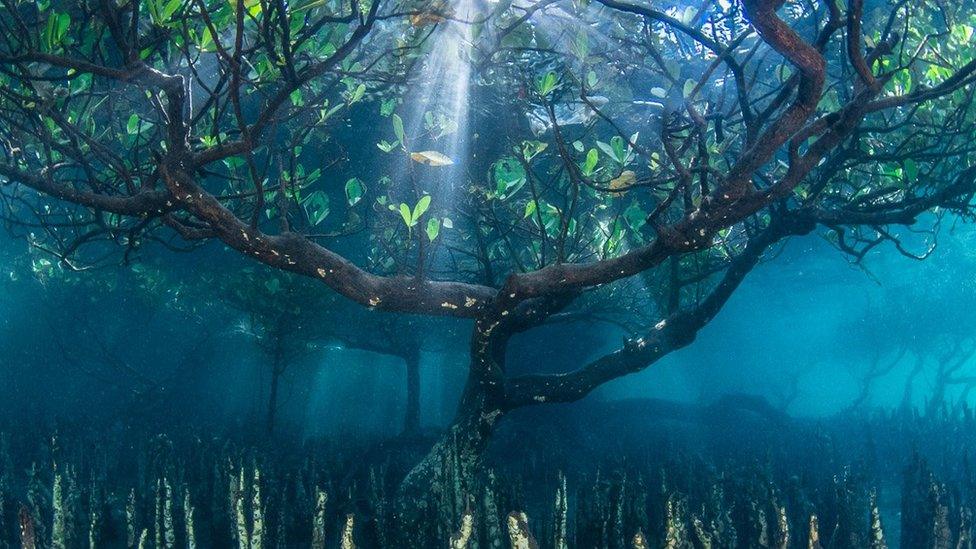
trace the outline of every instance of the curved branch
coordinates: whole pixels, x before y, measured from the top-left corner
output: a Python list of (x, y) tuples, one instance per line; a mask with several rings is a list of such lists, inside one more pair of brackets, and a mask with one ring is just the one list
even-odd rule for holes
[(165, 183), (176, 200), (195, 216), (209, 224), (221, 240), (230, 247), (267, 265), (322, 280), (328, 286), (342, 295), (365, 306), (401, 312), (473, 318), (494, 299), (497, 291), (489, 287), (459, 282), (432, 281), (414, 278), (378, 276), (363, 270), (342, 256), (296, 233), (286, 232), (279, 235), (269, 235), (243, 222), (211, 195), (179, 170), (163, 165), (161, 171)]
[(95, 192), (82, 190), (57, 182), (43, 174), (33, 175), (8, 165), (0, 164), (0, 177), (12, 182), (22, 184), (39, 192), (61, 200), (98, 210), (129, 216), (144, 217), (163, 214), (175, 209), (168, 191), (162, 190), (144, 190), (132, 195), (108, 195)]
[(746, 16), (763, 39), (777, 52), (797, 67), (801, 75), (795, 100), (760, 136), (751, 147), (744, 152), (732, 167), (720, 194), (722, 200), (734, 200), (747, 192), (754, 173), (771, 159), (775, 152), (797, 132), (815, 112), (823, 91), (825, 82), (826, 66), (824, 58), (814, 46), (806, 42), (775, 13), (782, 2), (767, 0), (744, 0), (743, 4)]
[(715, 289), (694, 308), (676, 313), (658, 323), (643, 337), (629, 340), (622, 348), (570, 373), (520, 376), (509, 380), (507, 387), (507, 405), (512, 408), (548, 402), (572, 402), (580, 399), (599, 386), (609, 381), (644, 369), (663, 357), (692, 343), (700, 329), (714, 318), (769, 247), (787, 236), (809, 232), (813, 227), (806, 223), (789, 223), (785, 220), (780, 220), (749, 241), (742, 253), (733, 260)]

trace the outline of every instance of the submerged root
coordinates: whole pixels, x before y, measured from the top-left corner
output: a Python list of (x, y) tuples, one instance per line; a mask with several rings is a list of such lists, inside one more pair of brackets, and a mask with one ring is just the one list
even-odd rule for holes
[(450, 549), (467, 549), (469, 543), (472, 537), (474, 526), (474, 515), (469, 505), (462, 516), (459, 530), (452, 535), (450, 541)]
[(633, 549), (648, 549), (647, 541), (642, 531), (639, 530), (634, 536), (632, 542)]
[(347, 514), (341, 540), (341, 549), (356, 549), (356, 545), (353, 538), (355, 519), (353, 514)]
[(538, 544), (529, 529), (527, 515), (523, 512), (512, 512), (508, 515), (507, 520), (510, 542), (512, 549), (539, 549)]
[(820, 543), (819, 524), (817, 515), (811, 515), (809, 522), (808, 549), (823, 549)]

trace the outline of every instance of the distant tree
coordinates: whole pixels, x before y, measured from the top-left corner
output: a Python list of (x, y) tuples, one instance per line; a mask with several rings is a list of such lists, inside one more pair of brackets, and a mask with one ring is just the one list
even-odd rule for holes
[(910, 352), (911, 343), (901, 329), (905, 328), (908, 320), (904, 315), (909, 312), (891, 302), (886, 302), (881, 304), (871, 303), (857, 314), (850, 316), (837, 327), (836, 339), (838, 354), (837, 359), (845, 363), (857, 385), (857, 394), (847, 407), (847, 411), (860, 411), (870, 403), (873, 390), (877, 382), (903, 366), (906, 358), (913, 358), (914, 354)]
[(404, 421), (401, 434), (414, 437), (421, 432), (421, 408), (423, 392), (421, 384), (421, 366), (422, 356), (425, 352), (438, 353), (447, 353), (465, 344), (464, 333), (456, 325), (439, 319), (399, 315), (378, 315), (362, 308), (350, 307), (348, 301), (335, 304), (336, 313), (330, 323), (323, 326), (321, 333), (323, 338), (341, 342), (347, 348), (367, 351), (397, 358), (403, 361), (405, 385), (404, 391), (405, 399)]
[(282, 376), (299, 361), (322, 351), (315, 345), (319, 332), (318, 322), (330, 312), (324, 305), (323, 294), (312, 290), (304, 281), (279, 274), (270, 274), (252, 269), (245, 269), (230, 277), (221, 277), (216, 283), (220, 285), (224, 300), (244, 315), (235, 329), (238, 333), (248, 336), (255, 344), (265, 359), (269, 383), (265, 411), (264, 430), (269, 435), (274, 434), (279, 408), (279, 394)]
[[(27, 383), (22, 390), (27, 392), (48, 383), (44, 379), (71, 380), (56, 389), (71, 399), (81, 399), (92, 406), (92, 414), (100, 411), (94, 400), (96, 394), (105, 399), (105, 409), (121, 417), (144, 417), (155, 414), (162, 422), (172, 418), (171, 413), (191, 398), (196, 376), (207, 374), (216, 333), (194, 308), (185, 306), (178, 298), (180, 285), (164, 272), (150, 264), (141, 264), (135, 269), (106, 268), (82, 274), (60, 270), (42, 256), (24, 261), (9, 261), (8, 295), (21, 300), (28, 317), (19, 321), (24, 325), (5, 328), (4, 354), (12, 372), (19, 372)], [(208, 310), (211, 322), (218, 313)], [(132, 319), (138, 319), (138, 327), (133, 326)], [(106, 318), (106, 311), (117, 313)]]
[[(444, 483), (449, 454), (463, 482), (470, 481), (499, 418), (519, 407), (578, 400), (610, 380), (638, 371), (692, 342), (758, 262), (784, 239), (823, 229), (840, 250), (857, 258), (885, 241), (910, 254), (899, 227), (936, 222), (948, 213), (970, 218), (976, 175), (973, 159), (973, 4), (912, 2), (795, 2), (760, 0), (656, 7), (622, 0), (439, 3), (405, 0), (205, 3), (174, 0), (91, 4), (67, 2), (4, 3), (0, 16), (0, 168), (9, 223), (39, 228), (32, 238), (66, 264), (101, 257), (105, 244), (121, 244), (132, 257), (148, 242), (216, 240), (258, 262), (313, 278), (363, 306), (401, 313), (450, 316), (473, 320), (468, 381), (452, 427), (403, 483), (400, 500), (405, 521), (417, 516), (417, 498)], [(509, 340), (574, 307), (582, 295), (624, 279), (670, 268), (682, 290), (666, 289), (671, 306), (646, 315), (655, 318), (615, 351), (584, 364), (567, 364), (562, 372), (509, 376), (504, 360)], [(412, 90), (450, 96), (450, 102), (432, 106)], [(345, 139), (347, 121), (359, 130)]]
[(425, 350), (444, 351), (452, 344), (459, 344), (459, 333), (452, 327), (423, 318), (368, 314), (360, 307), (354, 307), (332, 292), (323, 292), (315, 282), (303, 277), (246, 268), (232, 276), (217, 275), (202, 287), (201, 291), (210, 292), (213, 286), (220, 286), (224, 301), (244, 314), (237, 328), (238, 332), (251, 338), (265, 356), (269, 382), (264, 425), (268, 435), (274, 432), (279, 406), (281, 379), (296, 363), (322, 354), (327, 345), (338, 343), (345, 347), (394, 357), (404, 361), (406, 403), (402, 433), (415, 436), (420, 430), (421, 399), (420, 370), (421, 353)]
[[(856, 409), (868, 403), (877, 382), (889, 376), (900, 376), (903, 387), (900, 408), (907, 411), (917, 405), (915, 388), (921, 381), (929, 384), (924, 412), (931, 415), (944, 406), (957, 411), (966, 401), (976, 382), (974, 358), (976, 354), (976, 318), (971, 314), (976, 302), (976, 286), (966, 278), (971, 270), (967, 260), (953, 265), (936, 265), (926, 271), (923, 284), (900, 285), (886, 289), (877, 303), (873, 303), (838, 328), (838, 348), (843, 349), (843, 359), (850, 361), (852, 373), (859, 381), (859, 391), (849, 408)], [(952, 254), (952, 258), (959, 261), (961, 254)], [(950, 397), (958, 399), (952, 402), (947, 401)]]

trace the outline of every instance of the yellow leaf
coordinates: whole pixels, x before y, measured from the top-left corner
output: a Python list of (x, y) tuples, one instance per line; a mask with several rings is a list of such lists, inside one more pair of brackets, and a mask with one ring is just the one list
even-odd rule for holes
[(620, 191), (622, 192), (613, 193), (617, 196), (621, 196), (627, 192), (621, 189), (627, 189), (636, 183), (636, 173), (630, 170), (625, 170), (616, 178), (612, 179), (609, 183), (609, 189), (616, 191)]
[(423, 27), (445, 21), (445, 17), (437, 13), (425, 12), (417, 13), (410, 16), (410, 23), (415, 27)]
[(422, 151), (420, 152), (414, 152), (410, 154), (411, 159), (416, 162), (434, 167), (440, 167), (454, 164), (453, 160), (444, 154), (437, 151)]
[(416, 12), (410, 16), (410, 24), (419, 28), (443, 22), (449, 17), (453, 15), (453, 9), (448, 1), (437, 0), (428, 5), (424, 10)]

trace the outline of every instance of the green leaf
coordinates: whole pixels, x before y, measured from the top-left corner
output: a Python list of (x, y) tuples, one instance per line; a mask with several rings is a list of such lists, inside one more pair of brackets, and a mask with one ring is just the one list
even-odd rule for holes
[(580, 30), (574, 40), (572, 47), (574, 53), (581, 59), (585, 59), (589, 53), (589, 47), (588, 36), (585, 30)]
[(624, 139), (618, 135), (613, 137), (610, 144), (614, 153), (614, 157), (618, 162), (623, 163), (626, 158), (627, 151), (626, 150), (626, 145)]
[(647, 214), (636, 201), (631, 203), (629, 207), (624, 212), (623, 217), (625, 222), (635, 231), (639, 231), (640, 229), (646, 222)]
[(912, 159), (906, 159), (904, 162), (904, 175), (907, 182), (911, 183), (915, 182), (918, 174), (918, 168), (916, 162)]
[(162, 24), (161, 8), (159, 0), (148, 0), (146, 4), (150, 17), (150, 19), (153, 23), (158, 25)]
[(303, 182), (303, 186), (307, 186), (316, 182), (321, 176), (321, 168), (316, 168), (305, 176), (305, 181)]
[(345, 185), (345, 192), (349, 206), (353, 206), (360, 202), (363, 197), (365, 189), (361, 181), (357, 178), (350, 178)]
[(404, 129), (403, 122), (400, 116), (396, 114), (392, 114), (392, 122), (394, 130), (395, 135), (400, 143), (405, 143), (405, 134)]
[(383, 140), (377, 143), (377, 147), (381, 150), (386, 153), (390, 152), (400, 144), (400, 141), (396, 141), (392, 143)]
[(350, 95), (348, 101), (349, 104), (355, 103), (359, 101), (364, 97), (366, 90), (366, 85), (361, 83)]
[(586, 176), (591, 176), (594, 172), (594, 171), (599, 159), (598, 152), (595, 148), (591, 148), (588, 152), (585, 160), (583, 165), (581, 169), (582, 173)]
[(147, 6), (152, 23), (159, 26), (163, 26), (182, 5), (182, 0), (148, 0)]
[(385, 99), (381, 102), (380, 111), (381, 116), (390, 116), (394, 111), (396, 107), (397, 103), (396, 99)]
[(592, 89), (596, 86), (598, 82), (598, 78), (596, 72), (591, 70), (587, 74), (587, 86)]
[(204, 52), (212, 52), (216, 51), (213, 34), (211, 32), (209, 27), (205, 27), (203, 30), (203, 34), (198, 37), (197, 44), (199, 49)]
[(531, 200), (526, 203), (524, 212), (523, 219), (527, 218), (534, 214), (537, 208), (537, 204), (535, 200)]
[(683, 88), (683, 95), (685, 98), (689, 98), (694, 90), (697, 84), (695, 80), (689, 79), (685, 81)]
[(416, 225), (420, 218), (428, 209), (430, 205), (431, 201), (431, 195), (425, 195), (420, 198), (416, 205), (415, 205), (412, 213), (412, 217), (413, 225)]
[(544, 97), (549, 95), (555, 88), (558, 83), (558, 75), (553, 71), (549, 71), (537, 81), (537, 91), (539, 95)]
[(414, 224), (412, 221), (412, 217), (410, 207), (404, 203), (400, 203), (398, 211), (405, 224), (408, 228), (412, 228)]
[(290, 98), (291, 102), (294, 106), (303, 106), (304, 104), (303, 96), (301, 90), (302, 89), (296, 89), (290, 94)]
[(559, 208), (546, 202), (541, 202), (538, 206), (538, 213), (542, 220), (543, 227), (547, 232), (551, 234), (557, 230), (561, 222), (561, 212)]
[(522, 141), (522, 153), (524, 158), (527, 162), (548, 148), (548, 143), (537, 141)]
[(520, 162), (516, 159), (511, 157), (506, 157), (494, 163), (491, 170), (494, 175), (496, 187), (495, 191), (499, 198), (506, 199), (512, 196), (520, 190), (526, 182), (526, 174), (524, 169)]
[(337, 112), (343, 108), (343, 104), (339, 103), (341, 104), (337, 104), (325, 112), (324, 108), (321, 112), (321, 120), (323, 121), (329, 118)]
[(303, 206), (306, 212), (310, 224), (314, 226), (319, 224), (328, 216), (329, 212), (330, 201), (328, 195), (322, 191), (315, 191), (307, 196), (303, 202)]
[(133, 113), (128, 119), (127, 124), (127, 133), (130, 135), (136, 135), (139, 130), (139, 118), (137, 114)]
[(365, 17), (369, 13), (372, 6), (372, 0), (359, 0), (356, 4), (359, 11), (360, 17)]
[(608, 156), (618, 163), (622, 165), (627, 163), (630, 156), (630, 146), (621, 136), (614, 136), (611, 140), (609, 144), (598, 141), (597, 146)]
[(612, 253), (616, 250), (626, 234), (626, 230), (620, 220), (616, 220), (613, 225), (611, 233), (607, 239), (606, 244), (606, 249), (608, 253)]
[(180, 8), (182, 4), (182, 0), (170, 0), (166, 2), (161, 13), (163, 21), (168, 21), (176, 11)]
[(49, 51), (53, 50), (62, 43), (72, 19), (68, 13), (52, 13), (48, 18), (44, 35), (45, 45)]
[(441, 223), (439, 219), (435, 218), (430, 218), (427, 223), (426, 228), (426, 232), (428, 239), (432, 242), (436, 239), (440, 231)]

